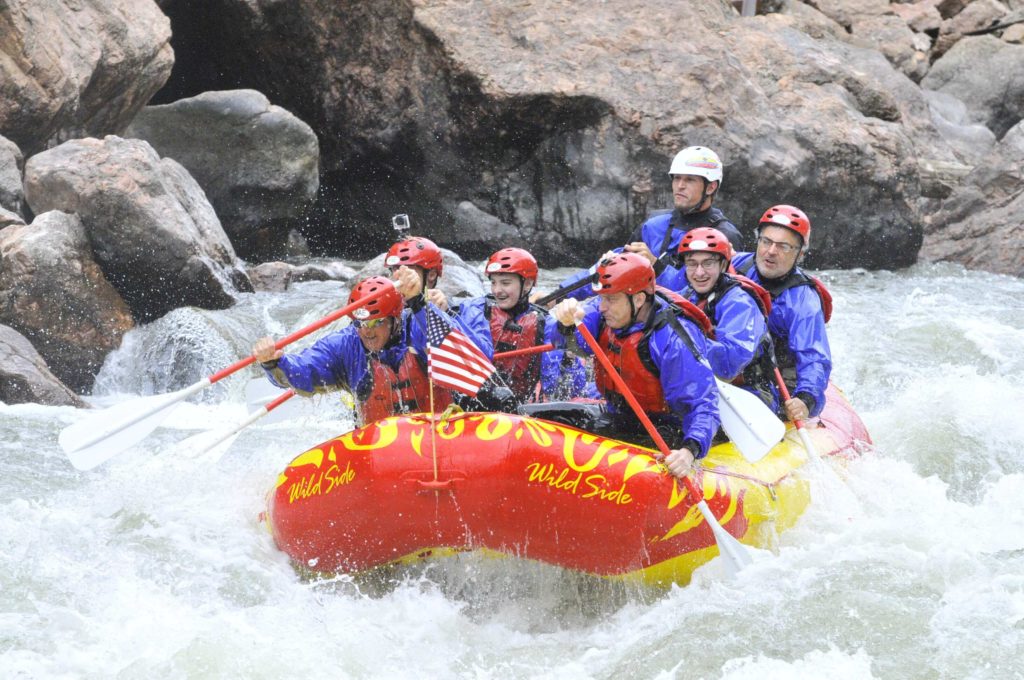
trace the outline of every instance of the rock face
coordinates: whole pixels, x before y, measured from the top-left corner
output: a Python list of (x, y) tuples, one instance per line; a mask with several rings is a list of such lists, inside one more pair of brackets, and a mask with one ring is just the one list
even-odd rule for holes
[(124, 334), (135, 325), (126, 304), (105, 278), (93, 258), (82, 222), (77, 216), (58, 212), (48, 212), (41, 215), (30, 225), (13, 225), (0, 231), (0, 322), (12, 327), (28, 338), (54, 373), (71, 388), (79, 392), (90, 391), (95, 376), (108, 352), (118, 347)]
[(68, 405), (78, 407), (87, 407), (86, 403), (64, 385), (50, 372), (41, 356), (36, 352), (31, 343), (12, 328), (0, 324), (0, 401), (9, 404), (14, 404), (30, 402), (51, 405)]
[(935, 223), (928, 229), (921, 255), (927, 259), (956, 261), (970, 267), (1022, 277), (1024, 273), (1024, 228), (1024, 121), (1011, 129), (995, 147), (985, 163), (979, 163), (949, 199), (944, 201)]
[(119, 132), (166, 82), (173, 64), (170, 22), (153, 0), (105, 0), (101, 2), (81, 2), (73, 0), (5, 0), (0, 7), (0, 132), (16, 143), (27, 157), (56, 142), (77, 137)]
[[(299, 0), (288, 7), (223, 0), (205, 17), (241, 38), (219, 54), (219, 64), (243, 69), (244, 79), (310, 123), (320, 133), (324, 187), (317, 217), (333, 227), (306, 234), (313, 248), (331, 247), (367, 257), (388, 246), (387, 214), (410, 212), (417, 231), (456, 246), (465, 256), (483, 258), (499, 244), (532, 243), (544, 265), (575, 263), (622, 241), (650, 210), (671, 207), (666, 167), (679, 147), (699, 143), (716, 149), (727, 164), (720, 208), (747, 231), (767, 206), (784, 202), (802, 206), (813, 218), (818, 247), (808, 262), (811, 266), (900, 266), (914, 261), (922, 236), (920, 160), (955, 162), (954, 153), (935, 131), (921, 90), (877, 52), (836, 38), (846, 30), (820, 14), (766, 15), (740, 20), (727, 2), (658, 0), (641, 4), (599, 3), (582, 13), (570, 0), (507, 4), (478, 0), (415, 0), (361, 3), (355, 7)], [(687, 25), (700, 40), (666, 39), (665, 26)], [(502, 224), (503, 242), (472, 232), (475, 225)]]
[(999, 138), (1024, 117), (1024, 46), (1010, 44), (989, 35), (963, 38), (934, 65), (922, 83), (926, 88), (954, 95), (966, 105), (970, 113), (971, 122), (983, 124)]
[(272, 105), (264, 95), (251, 89), (225, 92), (209, 92), (168, 105), (145, 107), (125, 132), (125, 136), (146, 140), (163, 158), (171, 158), (182, 164), (202, 187), (237, 252), (244, 257), (264, 256), (271, 253), (280, 255), (286, 246), (290, 222), (308, 210), (315, 200), (319, 183), (319, 149), (316, 135), (309, 126), (282, 108)]
[(181, 165), (170, 159), (161, 159), (146, 142), (109, 136), (102, 140), (82, 139), (66, 143), (30, 158), (25, 167), (26, 198), (34, 213), (58, 209), (80, 215), (98, 264), (138, 319), (146, 320), (158, 317), (177, 307), (190, 305), (211, 309), (224, 308), (234, 304), (236, 292), (252, 292), (252, 287), (213, 210), (198, 184)]

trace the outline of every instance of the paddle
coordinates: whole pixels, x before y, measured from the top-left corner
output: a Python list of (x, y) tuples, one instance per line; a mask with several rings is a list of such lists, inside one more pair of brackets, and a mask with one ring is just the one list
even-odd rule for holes
[(552, 292), (536, 300), (533, 304), (544, 307), (553, 302), (557, 302), (569, 294), (592, 283), (596, 280), (596, 275), (592, 266), (590, 275), (563, 288), (559, 288)]
[[(691, 497), (698, 500), (697, 506), (712, 531), (729, 575), (733, 577), (744, 567), (753, 561), (744, 546), (724, 529), (715, 517), (704, 499), (702, 491), (698, 490), (688, 475), (681, 478)], [(664, 456), (670, 455), (670, 449), (632, 393), (625, 381), (617, 371), (591, 333), (581, 321), (577, 321), (577, 329), (610, 376)]]
[(294, 391), (290, 389), (280, 393), (277, 398), (263, 405), (248, 415), (245, 419), (225, 430), (221, 431), (203, 432), (178, 443), (175, 447), (176, 451), (185, 452), (191, 457), (195, 458), (220, 447), (216, 454), (210, 456), (210, 463), (218, 461), (224, 453), (236, 439), (241, 430), (262, 418), (295, 395)]
[(716, 378), (719, 394), (719, 409), (723, 429), (729, 438), (749, 462), (754, 463), (764, 457), (785, 435), (785, 424), (754, 394)]
[(550, 343), (549, 343), (526, 348), (495, 353), (492, 358), (496, 360), (510, 358), (518, 356), (544, 352), (552, 350), (555, 347)]
[[(802, 443), (810, 458), (816, 462), (820, 462), (821, 460), (816, 448), (810, 438), (805, 429), (803, 420), (795, 420), (794, 423), (796, 427)], [(779, 368), (775, 366), (774, 371), (777, 383), (784, 402), (790, 400), (790, 395)]]
[[(89, 470), (143, 439), (169, 415), (171, 407), (217, 382), (254, 363), (256, 356), (249, 356), (177, 392), (143, 397), (119, 404), (86, 417), (63, 430), (59, 436), (59, 442), (73, 466), (80, 470)], [(276, 342), (275, 348), (280, 349), (341, 318), (385, 294), (389, 288), (382, 289), (340, 309)]]

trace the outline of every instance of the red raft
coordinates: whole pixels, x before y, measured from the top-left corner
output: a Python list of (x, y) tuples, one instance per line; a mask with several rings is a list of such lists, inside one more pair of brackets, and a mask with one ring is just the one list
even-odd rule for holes
[[(714, 536), (686, 489), (653, 458), (653, 451), (543, 420), (498, 413), (463, 413), (441, 420), (424, 414), (387, 418), (332, 439), (298, 456), (282, 473), (268, 497), (266, 520), (278, 547), (306, 569), (326, 573), (354, 573), (391, 563), (462, 550), (488, 550), (604, 577), (634, 579), (652, 583), (687, 583), (694, 569), (718, 555)], [(745, 460), (729, 442), (713, 448), (695, 475), (710, 509), (728, 532), (752, 546), (772, 547), (777, 533), (792, 525), (810, 502), (808, 481), (795, 473), (808, 459), (794, 429), (756, 465)], [(808, 422), (809, 433), (822, 457), (855, 455), (871, 438), (841, 392), (830, 386), (828, 405), (820, 419)]]

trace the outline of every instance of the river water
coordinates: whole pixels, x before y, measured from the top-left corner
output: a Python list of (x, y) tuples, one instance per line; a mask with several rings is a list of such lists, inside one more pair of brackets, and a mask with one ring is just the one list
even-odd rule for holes
[[(902, 272), (823, 271), (836, 300), (830, 334), (836, 366), (832, 377), (859, 410), (877, 447), (838, 471), (841, 486), (815, 480), (815, 501), (794, 529), (783, 534), (777, 555), (765, 551), (734, 581), (723, 580), (714, 562), (698, 572), (692, 585), (660, 591), (613, 584), (534, 563), (467, 555), (373, 579), (301, 579), (256, 521), (266, 494), (293, 455), (350, 427), (349, 409), (334, 399), (320, 398), (311, 415), (246, 428), (219, 459), (184, 444), (246, 416), (245, 384), (256, 371), (224, 380), (181, 406), (141, 444), (86, 473), (70, 467), (56, 435), (87, 412), (34, 405), (0, 406), (0, 678), (651, 678), (761, 680), (774, 678), (1008, 680), (1024, 676), (1024, 280), (923, 264)], [(131, 333), (103, 367), (94, 401), (100, 406), (184, 387), (247, 355), (252, 339), (265, 332), (280, 337), (336, 309), (343, 300), (337, 284), (312, 283), (278, 294), (253, 294), (229, 311), (182, 310)]]

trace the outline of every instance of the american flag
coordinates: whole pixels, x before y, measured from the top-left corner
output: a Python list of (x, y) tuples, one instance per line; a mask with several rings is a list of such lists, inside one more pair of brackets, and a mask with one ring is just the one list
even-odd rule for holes
[(480, 387), (494, 372), (495, 368), (478, 347), (461, 331), (450, 323), (444, 316), (428, 306), (427, 313), (428, 355), (428, 373), (430, 378), (438, 384), (475, 397)]

